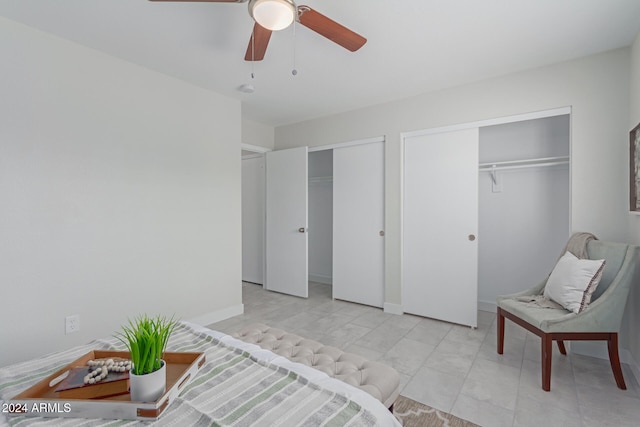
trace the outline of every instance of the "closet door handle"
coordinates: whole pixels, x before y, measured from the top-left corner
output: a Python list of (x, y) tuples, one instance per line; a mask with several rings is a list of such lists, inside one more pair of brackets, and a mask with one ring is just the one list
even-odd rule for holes
[(306, 232), (306, 228), (304, 227), (300, 227), (298, 230), (299, 233), (304, 233)]
[(470, 241), (474, 241), (476, 238), (477, 237), (473, 234), (469, 234), (468, 236), (468, 240)]
[(379, 230), (379, 236), (383, 237), (384, 235), (385, 237), (385, 233), (382, 229), (380, 232)]

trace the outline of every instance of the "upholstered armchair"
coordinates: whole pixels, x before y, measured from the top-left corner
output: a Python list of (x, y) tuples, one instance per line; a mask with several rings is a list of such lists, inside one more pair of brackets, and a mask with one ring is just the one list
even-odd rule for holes
[(591, 302), (577, 314), (562, 307), (535, 303), (536, 299), (541, 300), (548, 278), (529, 290), (516, 294), (498, 297), (497, 302), (497, 353), (503, 355), (505, 317), (523, 327), (541, 338), (542, 389), (550, 392), (552, 357), (552, 342), (556, 341), (561, 354), (566, 355), (564, 341), (585, 340), (602, 340), (607, 341), (610, 363), (618, 389), (626, 389), (618, 353), (618, 334), (630, 288), (636, 277), (635, 273), (639, 262), (640, 247), (625, 244), (590, 240), (586, 246), (587, 260), (605, 260), (600, 281), (591, 297)]

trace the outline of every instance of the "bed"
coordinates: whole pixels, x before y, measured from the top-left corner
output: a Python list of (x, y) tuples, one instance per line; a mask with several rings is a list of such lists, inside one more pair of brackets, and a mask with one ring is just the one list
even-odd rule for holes
[[(166, 425), (291, 426), (400, 426), (399, 422), (381, 402), (362, 390), (328, 376), (319, 370), (291, 361), (259, 346), (241, 341), (228, 335), (183, 321), (172, 336), (166, 351), (205, 352), (206, 362), (197, 375), (180, 393), (156, 421), (148, 422), (133, 420), (120, 421), (117, 425)], [(85, 345), (0, 369), (0, 403), (4, 409), (7, 401), (89, 351), (98, 349), (123, 350), (122, 344), (114, 338), (96, 340)], [(60, 419), (0, 413), (0, 424), (39, 425), (59, 425)], [(110, 424), (114, 420), (98, 419), (66, 418), (65, 425), (97, 426)]]

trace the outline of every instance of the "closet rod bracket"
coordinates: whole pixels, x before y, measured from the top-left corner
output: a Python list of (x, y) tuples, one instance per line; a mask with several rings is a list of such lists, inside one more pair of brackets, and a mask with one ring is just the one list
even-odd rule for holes
[(496, 165), (492, 165), (490, 172), (491, 177), (492, 181), (492, 192), (497, 193), (502, 192), (503, 188), (501, 182), (499, 182), (499, 177), (497, 169), (496, 171), (497, 166)]

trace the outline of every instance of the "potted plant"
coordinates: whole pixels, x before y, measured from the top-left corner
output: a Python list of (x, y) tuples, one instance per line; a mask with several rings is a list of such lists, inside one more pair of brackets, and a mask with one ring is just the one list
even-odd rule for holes
[(162, 316), (150, 317), (146, 315), (140, 315), (123, 327), (121, 332), (116, 335), (125, 345), (129, 351), (131, 360), (130, 383), (131, 401), (154, 402), (164, 394), (166, 385), (166, 365), (162, 358), (169, 338), (177, 325), (177, 319)]

